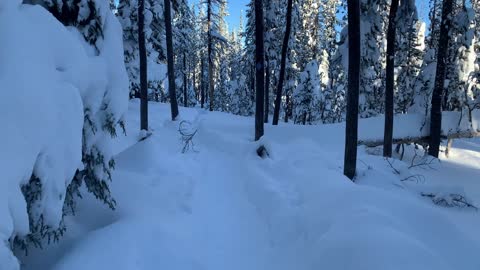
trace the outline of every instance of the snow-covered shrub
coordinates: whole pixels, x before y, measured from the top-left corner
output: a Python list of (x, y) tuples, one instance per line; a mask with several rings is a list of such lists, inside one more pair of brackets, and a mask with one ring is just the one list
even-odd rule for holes
[[(39, 245), (45, 240), (56, 240), (65, 230), (62, 220), (65, 214), (74, 209), (74, 199), (80, 185), (84, 183), (89, 191), (112, 207), (115, 203), (107, 187), (114, 164), (109, 146), (111, 137), (116, 135), (117, 129), (127, 108), (128, 82), (123, 62), (123, 53), (120, 25), (109, 9), (108, 2), (80, 1), (76, 7), (68, 6), (68, 1), (63, 3), (63, 9), (54, 16), (40, 5), (22, 5), (20, 0), (0, 1), (0, 35), (10, 37), (4, 40), (0, 49), (0, 120), (8, 132), (4, 132), (1, 139), (0, 216), (0, 269), (19, 269), (18, 263), (7, 247), (9, 240), (24, 247), (31, 243)], [(77, 18), (70, 18), (62, 11), (70, 11), (78, 8)], [(40, 3), (51, 10), (58, 1)], [(99, 30), (95, 26), (101, 27), (96, 36), (90, 28)], [(55, 18), (60, 18), (65, 25), (74, 27), (65, 27)]]

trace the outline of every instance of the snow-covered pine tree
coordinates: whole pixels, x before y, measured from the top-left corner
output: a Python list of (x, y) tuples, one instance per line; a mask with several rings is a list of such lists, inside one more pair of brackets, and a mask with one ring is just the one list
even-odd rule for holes
[(181, 71), (176, 73), (177, 77), (182, 83), (178, 95), (182, 97), (182, 101), (181, 104), (186, 107), (196, 105), (195, 94), (191, 92), (193, 89), (193, 83), (189, 80), (193, 81), (194, 72), (193, 67), (196, 60), (195, 47), (195, 27), (194, 14), (185, 1), (174, 2), (176, 9), (174, 21), (175, 32), (174, 30), (174, 46), (176, 58), (176, 70)]
[(344, 120), (344, 112), (346, 107), (346, 103), (345, 96), (346, 98), (347, 80), (348, 58), (348, 46), (347, 27), (344, 27), (340, 34), (340, 37), (337, 50), (331, 60), (330, 63), (329, 71), (331, 75), (330, 78), (330, 86), (327, 90), (331, 93), (329, 98), (326, 98), (331, 101), (331, 108), (329, 113), (326, 117), (325, 122), (339, 122)]
[(477, 82), (475, 71), (476, 52), (474, 47), (477, 41), (475, 34), (476, 29), (474, 11), (462, 4), (452, 22), (450, 33), (452, 39), (449, 47), (449, 51), (447, 67), (447, 73), (446, 77), (448, 84), (445, 90), (446, 98), (445, 96), (444, 110), (464, 111), (469, 117), (472, 110), (480, 107), (480, 96), (476, 88)]
[[(93, 50), (86, 50), (89, 57), (98, 57), (104, 60), (109, 71), (109, 76), (115, 76), (115, 82), (92, 84), (88, 97), (83, 97), (84, 119), (82, 142), (82, 156), (83, 168), (78, 170), (68, 187), (65, 196), (62, 218), (66, 215), (75, 213), (77, 197), (81, 197), (80, 187), (84, 185), (89, 192), (112, 209), (117, 205), (110, 192), (109, 185), (112, 179), (112, 173), (115, 167), (115, 163), (109, 141), (118, 135), (119, 129), (125, 132), (122, 112), (124, 102), (122, 94), (126, 94), (127, 79), (123, 77), (125, 71), (123, 65), (114, 64), (113, 46), (120, 48), (121, 44), (114, 44), (112, 17), (114, 16), (107, 1), (89, 0), (64, 1), (60, 0), (46, 0), (37, 2), (44, 6), (64, 25), (76, 28), (82, 35), (86, 44), (91, 46)], [(40, 246), (45, 239), (49, 242), (57, 240), (62, 236), (66, 229), (63, 219), (58, 228), (54, 228), (44, 223), (43, 217), (30, 216), (30, 234), (23, 238), (16, 238), (14, 242), (24, 249), (30, 244)], [(41, 197), (41, 184), (36, 175), (32, 175), (29, 184), (22, 188), (27, 202), (27, 208), (30, 214), (36, 211), (31, 211)], [(109, 31), (105, 31), (108, 27)]]
[(373, 116), (384, 111), (384, 106), (383, 102), (384, 98), (384, 73), (386, 64), (385, 59), (386, 47), (386, 42), (385, 35), (386, 25), (385, 21), (387, 17), (388, 3), (384, 0), (362, 0), (360, 5), (361, 11), (361, 56), (360, 79), (360, 89), (359, 112), (361, 117), (368, 117)]
[(428, 16), (429, 18), (429, 29), (428, 33), (429, 33), (426, 40), (426, 45), (427, 49), (434, 49), (438, 48), (438, 41), (440, 33), (441, 18), (442, 6), (443, 1), (439, 0), (430, 0), (429, 3), (430, 8)]
[[(163, 5), (152, 0), (145, 0), (145, 30), (147, 53), (147, 60), (150, 72), (148, 77), (149, 99), (152, 100), (166, 102), (166, 96), (163, 82), (165, 75), (160, 73), (166, 60), (165, 37), (165, 32), (163, 20)], [(117, 15), (122, 25), (123, 31), (124, 49), (125, 63), (130, 81), (130, 98), (139, 98), (140, 83), (139, 76), (138, 33), (137, 18), (138, 12), (137, 8), (138, 4), (138, 0), (120, 0), (117, 10)]]
[(222, 18), (218, 12), (221, 7), (227, 3), (223, 0), (206, 0), (202, 2), (204, 4), (206, 11), (206, 15), (203, 19), (206, 25), (207, 29), (207, 37), (206, 41), (207, 53), (207, 62), (208, 70), (207, 68), (208, 82), (209, 110), (212, 111), (214, 110), (214, 98), (215, 78), (214, 73), (216, 68), (215, 65), (215, 56), (217, 55), (216, 46), (220, 43), (227, 41), (220, 33), (220, 28), (219, 23)]
[[(362, 0), (360, 4), (361, 12), (361, 55), (359, 113), (360, 117), (368, 117), (376, 115), (383, 112), (384, 104), (384, 80), (386, 44), (385, 34), (386, 32), (386, 22), (388, 7), (388, 3), (384, 0)], [(345, 27), (341, 36), (338, 51), (333, 60), (333, 74), (332, 78), (336, 81), (331, 84), (336, 85), (336, 92), (341, 93), (345, 87), (345, 75), (348, 64), (348, 39), (346, 34)], [(343, 71), (339, 70), (343, 67)]]
[[(337, 50), (337, 31), (336, 29), (339, 25), (339, 19), (337, 15), (340, 4), (340, 0), (326, 0), (319, 2), (320, 9), (319, 16), (319, 26), (321, 30), (319, 33), (319, 45), (321, 52), (319, 59), (318, 57), (319, 62), (322, 81), (328, 80), (327, 84), (323, 86), (321, 91), (322, 95), (321, 101), (321, 119), (323, 123), (330, 123), (338, 121), (340, 116), (343, 112), (343, 100), (342, 95), (336, 96), (342, 92), (340, 86), (337, 93), (336, 88), (344, 83), (342, 77), (343, 68), (338, 69), (339, 66), (335, 66), (334, 60)], [(336, 80), (340, 82), (337, 86)], [(333, 74), (339, 72), (341, 74)], [(328, 72), (325, 74), (325, 70)]]
[(301, 124), (311, 124), (317, 120), (318, 116), (318, 105), (320, 94), (320, 87), (319, 68), (317, 60), (311, 60), (305, 67), (304, 71), (300, 73), (298, 84), (293, 94), (294, 110), (294, 123)]
[(425, 46), (425, 23), (419, 21), (414, 0), (407, 0), (405, 1), (400, 1), (400, 4), (397, 15), (397, 27), (396, 36), (395, 65), (396, 81), (395, 88), (394, 109), (396, 113), (406, 113), (413, 102), (415, 91), (415, 82), (420, 72), (422, 65)]

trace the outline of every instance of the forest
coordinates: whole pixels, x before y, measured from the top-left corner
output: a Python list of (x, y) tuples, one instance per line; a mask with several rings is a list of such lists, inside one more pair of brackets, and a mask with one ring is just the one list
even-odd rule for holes
[(240, 3), (217, 0), (0, 0), (0, 247), (0, 270), (153, 269), (286, 269), (366, 269), (479, 269), (480, 179), (480, 0), (245, 0), (245, 10), (232, 10)]

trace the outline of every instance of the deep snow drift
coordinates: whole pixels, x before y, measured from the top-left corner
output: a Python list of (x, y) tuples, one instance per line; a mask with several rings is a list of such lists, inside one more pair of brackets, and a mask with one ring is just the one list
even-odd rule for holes
[[(472, 209), (447, 208), (434, 205), (430, 198), (421, 197), (420, 192), (460, 192), (479, 204), (480, 140), (457, 140), (451, 157), (430, 165), (409, 167), (414, 150), (408, 147), (404, 162), (391, 160), (393, 168), (383, 158), (360, 151), (357, 183), (352, 183), (342, 175), (343, 146), (343, 130), (340, 125), (310, 126), (281, 125), (277, 127), (268, 126), (263, 141), (271, 156), (262, 160), (255, 153), (257, 144), (252, 141), (253, 119), (197, 109), (181, 109), (182, 119), (191, 121), (198, 132), (194, 138), (194, 150), (183, 154), (177, 122), (169, 121), (169, 104), (150, 103), (150, 117), (153, 135), (138, 144), (139, 103), (135, 100), (130, 103), (127, 125), (128, 137), (121, 137), (116, 147), (118, 165), (113, 178), (112, 191), (118, 202), (118, 210), (113, 213), (88, 196), (82, 201), (77, 216), (67, 220), (68, 232), (64, 240), (43, 250), (31, 250), (29, 257), (22, 256), (25, 269), (83, 270), (126, 269), (203, 269), (208, 270), (243, 269), (353, 269), (378, 270), (391, 269), (479, 269), (478, 251), (480, 247), (479, 213)], [(400, 181), (421, 174), (420, 181)]]

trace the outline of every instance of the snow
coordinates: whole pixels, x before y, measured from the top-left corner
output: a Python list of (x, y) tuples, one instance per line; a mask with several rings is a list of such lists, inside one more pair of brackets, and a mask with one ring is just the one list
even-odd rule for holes
[[(478, 212), (467, 209), (446, 208), (433, 204), (431, 200), (420, 196), (420, 191), (435, 192), (439, 195), (462, 191), (475, 205), (479, 205), (480, 185), (478, 180), (480, 140), (456, 140), (450, 158), (434, 164), (435, 169), (420, 167), (408, 169), (414, 148), (407, 148), (405, 162), (394, 160), (392, 167), (382, 158), (359, 150), (358, 176), (354, 184), (342, 175), (344, 129), (342, 125), (297, 126), (284, 124), (276, 127), (266, 126), (266, 136), (258, 143), (253, 142), (253, 118), (235, 116), (217, 112), (207, 112), (198, 108), (181, 108), (182, 119), (189, 121), (198, 131), (194, 138), (195, 149), (182, 155), (178, 122), (169, 121), (169, 104), (149, 103), (153, 134), (137, 144), (139, 125), (139, 100), (132, 100), (126, 119), (128, 136), (120, 138), (114, 146), (117, 166), (113, 177), (112, 192), (118, 203), (118, 209), (113, 212), (101, 206), (87, 195), (80, 204), (77, 216), (66, 219), (68, 230), (65, 239), (57, 246), (51, 246), (45, 250), (32, 250), (28, 257), (20, 256), (25, 269), (52, 269), (56, 270), (97, 269), (289, 269), (480, 269), (476, 253), (480, 247), (480, 238), (477, 233), (480, 220)], [(265, 145), (270, 157), (262, 159), (255, 154), (259, 144)], [(419, 174), (424, 175), (423, 182), (401, 181), (404, 177)], [(360, 134), (367, 135), (368, 128), (364, 127)], [(361, 119), (360, 126), (371, 122)]]
[[(2, 60), (0, 67), (0, 84), (4, 88), (0, 93), (0, 121), (5, 132), (0, 133), (1, 150), (0, 157), (2, 161), (0, 168), (1, 175), (0, 188), (0, 239), (0, 269), (18, 269), (14, 258), (5, 246), (7, 240), (17, 234), (24, 235), (29, 232), (29, 226), (25, 200), (21, 192), (21, 185), (28, 183), (33, 172), (42, 182), (42, 197), (36, 203), (32, 217), (37, 218), (42, 214), (46, 225), (57, 227), (61, 218), (66, 187), (70, 182), (76, 170), (81, 167), (81, 155), (83, 116), (83, 109), (81, 97), (75, 85), (62, 80), (61, 72), (69, 70), (56, 55), (62, 54), (67, 48), (71, 48), (69, 34), (66, 29), (42, 8), (12, 4), (6, 6), (2, 3), (0, 7), (0, 35), (10, 37), (4, 40), (0, 49), (0, 56)], [(63, 40), (64, 48), (52, 48), (51, 40), (56, 37)], [(57, 36), (49, 36), (49, 31), (55, 32)]]
[[(4, 39), (0, 48), (0, 84), (3, 88), (0, 92), (0, 121), (3, 127), (0, 137), (0, 203), (0, 270), (20, 269), (18, 262), (10, 251), (9, 242), (16, 236), (24, 236), (30, 232), (29, 216), (36, 224), (41, 216), (45, 226), (56, 228), (60, 225), (67, 187), (78, 169), (83, 169), (82, 158), (82, 132), (84, 125), (84, 111), (88, 108), (92, 116), (92, 121), (102, 123), (107, 117), (116, 122), (122, 118), (127, 106), (128, 81), (123, 62), (123, 51), (121, 37), (121, 29), (113, 14), (109, 13), (105, 14), (103, 43), (99, 47), (100, 55), (94, 55), (92, 47), (87, 45), (80, 33), (74, 28), (66, 28), (41, 6), (21, 5), (21, 1), (0, 1), (0, 35), (8, 38)], [(33, 173), (41, 183), (41, 197), (34, 202), (27, 214), (27, 204), (20, 188), (28, 183)], [(94, 144), (98, 147), (108, 147), (108, 142), (102, 132), (97, 132), (94, 140), (85, 140), (86, 148)], [(108, 106), (108, 116), (104, 111)]]

